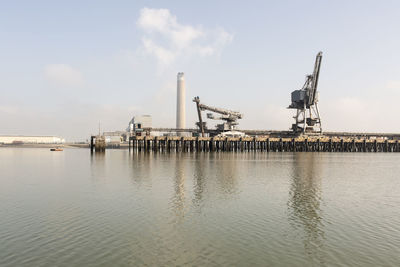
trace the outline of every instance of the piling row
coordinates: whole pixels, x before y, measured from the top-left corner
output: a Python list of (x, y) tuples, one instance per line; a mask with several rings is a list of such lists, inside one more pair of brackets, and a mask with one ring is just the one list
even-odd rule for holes
[(188, 152), (195, 152), (232, 151), (236, 152), (247, 151), (286, 152), (400, 152), (400, 147), (399, 140), (369, 139), (333, 138), (271, 138), (249, 137), (244, 138), (198, 137), (167, 137), (135, 136), (129, 138), (129, 149), (141, 151), (165, 151)]

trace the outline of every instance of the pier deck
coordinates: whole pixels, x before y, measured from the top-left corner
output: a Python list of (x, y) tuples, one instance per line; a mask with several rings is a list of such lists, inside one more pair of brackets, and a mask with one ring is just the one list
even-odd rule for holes
[(256, 137), (229, 138), (225, 137), (190, 137), (168, 136), (157, 137), (149, 136), (134, 136), (129, 138), (129, 149), (134, 149), (140, 151), (157, 151), (198, 152), (202, 151), (206, 152), (219, 151), (254, 151), (277, 152), (376, 152), (400, 152), (400, 147), (399, 140), (390, 140), (381, 138), (373, 139), (364, 138), (364, 139), (348, 137), (343, 138), (335, 137), (308, 137), (286, 138)]

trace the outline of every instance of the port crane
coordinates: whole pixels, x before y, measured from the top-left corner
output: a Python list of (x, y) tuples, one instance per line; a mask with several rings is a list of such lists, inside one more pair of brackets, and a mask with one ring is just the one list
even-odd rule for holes
[(303, 85), (302, 89), (293, 91), (291, 94), (291, 100), (292, 102), (288, 108), (291, 109), (296, 109), (297, 111), (296, 115), (294, 116), (295, 122), (292, 127), (293, 132), (297, 134), (313, 133), (322, 134), (321, 119), (318, 108), (318, 93), (317, 89), (320, 70), (322, 58), (322, 52), (319, 52), (316, 57), (315, 61), (313, 74), (306, 76), (306, 80), (304, 85)]
[[(206, 110), (214, 113), (209, 113), (207, 113), (207, 118), (215, 120), (223, 120), (223, 123), (217, 125), (217, 129), (222, 132), (225, 131), (230, 131), (235, 129), (238, 124), (237, 120), (242, 119), (243, 115), (240, 112), (228, 110), (226, 109), (213, 107), (200, 103), (200, 99), (197, 95), (192, 101), (196, 103), (198, 116), (199, 120), (196, 124), (199, 128), (202, 136), (204, 137), (204, 132), (206, 128), (206, 122), (203, 122), (202, 116), (201, 112)], [(216, 115), (212, 114), (215, 113), (220, 114), (220, 116)]]

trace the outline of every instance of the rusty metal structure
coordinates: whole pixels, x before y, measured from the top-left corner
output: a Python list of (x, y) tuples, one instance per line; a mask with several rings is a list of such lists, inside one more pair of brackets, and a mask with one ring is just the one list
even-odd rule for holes
[[(240, 112), (228, 110), (226, 109), (213, 107), (200, 103), (200, 99), (197, 95), (193, 100), (196, 104), (199, 121), (196, 124), (199, 128), (202, 137), (204, 137), (205, 131), (207, 128), (206, 122), (203, 121), (201, 112), (207, 110), (213, 113), (207, 113), (207, 118), (215, 120), (221, 120), (225, 122), (217, 125), (217, 132), (231, 131), (235, 129), (238, 124), (237, 120), (242, 119), (243, 115)], [(216, 116), (214, 113), (220, 114), (220, 116)]]
[(320, 70), (322, 58), (322, 52), (319, 52), (316, 57), (314, 66), (314, 70), (312, 74), (306, 76), (306, 81), (302, 88), (302, 89), (293, 91), (291, 94), (291, 100), (292, 102), (288, 108), (291, 109), (296, 109), (296, 115), (294, 116), (295, 122), (292, 126), (291, 130), (296, 134), (322, 134), (321, 117), (318, 108), (318, 93), (317, 89)]

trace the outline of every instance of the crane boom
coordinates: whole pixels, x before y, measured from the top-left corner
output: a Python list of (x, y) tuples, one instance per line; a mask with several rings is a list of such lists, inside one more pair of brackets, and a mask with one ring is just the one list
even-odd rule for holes
[(315, 99), (317, 90), (319, 75), (321, 65), (322, 57), (322, 52), (319, 52), (316, 57), (314, 68), (314, 71), (311, 78), (312, 78), (311, 82), (309, 100), (309, 105), (313, 105), (315, 103)]
[(241, 118), (242, 116), (242, 114), (238, 112), (234, 111), (232, 111), (225, 109), (213, 107), (203, 104), (199, 104), (200, 109), (202, 110), (206, 110), (214, 112), (220, 114), (225, 115), (234, 116), (238, 118)]

